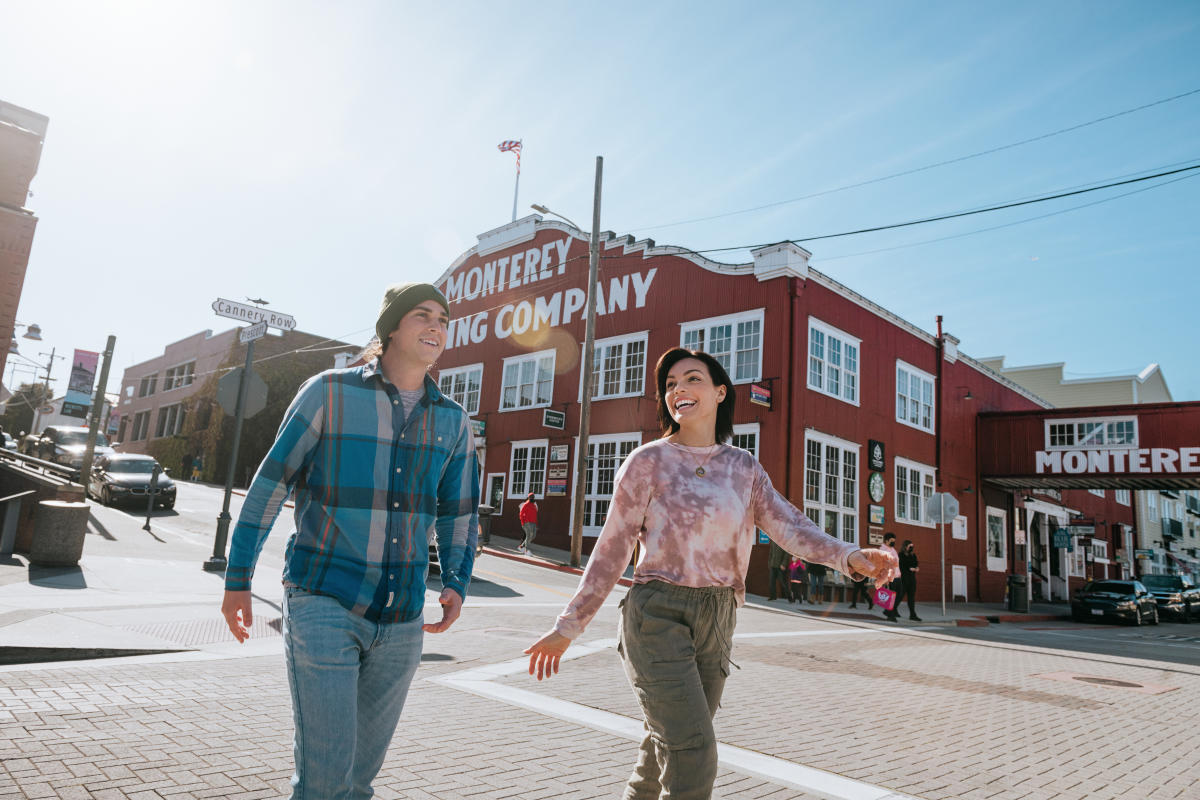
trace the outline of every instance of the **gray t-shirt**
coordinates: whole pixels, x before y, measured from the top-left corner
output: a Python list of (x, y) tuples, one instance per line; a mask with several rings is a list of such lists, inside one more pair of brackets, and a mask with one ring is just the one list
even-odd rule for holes
[(425, 393), (425, 389), (423, 387), (419, 389), (408, 391), (402, 390), (398, 390), (399, 397), (404, 414), (406, 422), (411, 414), (414, 407), (418, 404)]

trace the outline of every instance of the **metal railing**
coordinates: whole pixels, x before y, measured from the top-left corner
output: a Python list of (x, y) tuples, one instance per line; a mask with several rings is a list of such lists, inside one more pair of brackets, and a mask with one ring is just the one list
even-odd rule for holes
[(27, 470), (54, 477), (62, 478), (70, 482), (79, 482), (80, 469), (62, 465), (10, 450), (0, 450), (0, 463), (9, 462), (7, 463), (18, 465)]

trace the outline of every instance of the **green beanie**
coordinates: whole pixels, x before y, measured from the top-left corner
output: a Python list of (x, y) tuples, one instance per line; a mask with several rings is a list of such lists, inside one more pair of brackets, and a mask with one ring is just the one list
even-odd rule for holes
[(427, 283), (399, 283), (388, 287), (385, 291), (376, 326), (376, 331), (380, 342), (384, 342), (400, 321), (410, 310), (423, 301), (434, 300), (446, 310), (447, 315), (451, 315), (449, 306), (444, 294), (432, 285)]

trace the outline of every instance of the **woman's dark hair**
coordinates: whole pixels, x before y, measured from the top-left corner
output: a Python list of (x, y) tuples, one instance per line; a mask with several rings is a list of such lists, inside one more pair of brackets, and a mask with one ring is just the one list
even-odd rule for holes
[(664, 435), (669, 435), (678, 431), (680, 426), (672, 417), (666, 403), (666, 382), (668, 373), (673, 366), (680, 361), (689, 358), (695, 358), (705, 363), (714, 386), (723, 386), (727, 389), (725, 397), (718, 406), (715, 425), (715, 441), (721, 443), (730, 440), (733, 434), (733, 413), (735, 402), (735, 390), (726, 370), (716, 358), (702, 351), (684, 349), (677, 347), (668, 350), (660, 356), (655, 369), (657, 393), (656, 397), (659, 423)]
[(902, 546), (901, 551), (906, 551), (913, 546), (912, 540), (905, 540)]

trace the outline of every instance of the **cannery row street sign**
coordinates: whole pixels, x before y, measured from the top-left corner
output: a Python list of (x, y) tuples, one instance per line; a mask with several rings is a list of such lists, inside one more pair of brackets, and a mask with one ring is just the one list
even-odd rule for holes
[(211, 306), (217, 315), (237, 320), (253, 323), (265, 322), (268, 326), (276, 328), (282, 331), (290, 331), (296, 328), (296, 321), (293, 316), (270, 310), (239, 303), (222, 298), (217, 298)]

